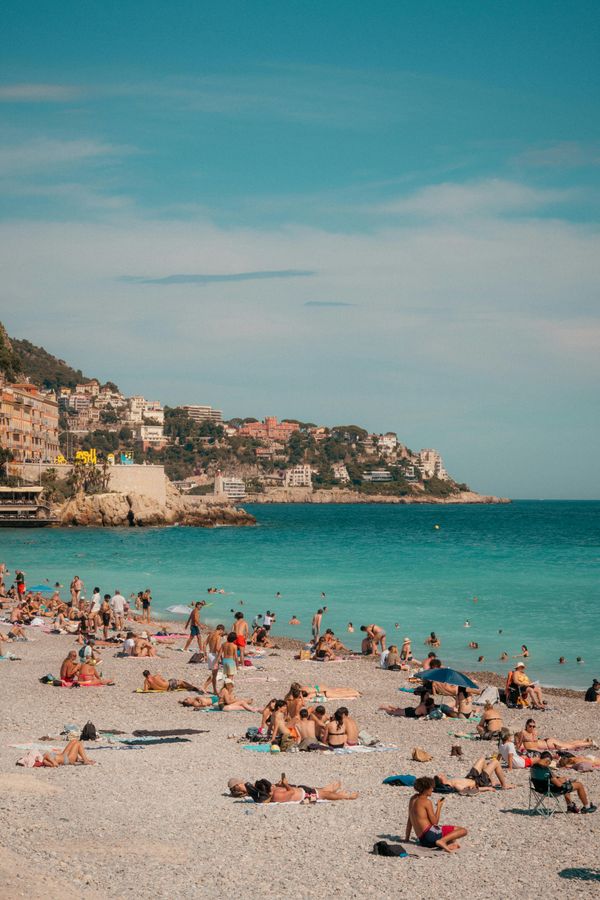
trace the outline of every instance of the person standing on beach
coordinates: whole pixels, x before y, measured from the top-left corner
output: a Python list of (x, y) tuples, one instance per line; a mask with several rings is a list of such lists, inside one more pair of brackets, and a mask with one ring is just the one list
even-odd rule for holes
[(142, 594), (142, 620), (149, 624), (151, 620), (150, 613), (151, 602), (152, 602), (151, 592), (148, 587)]
[(207, 663), (210, 674), (209, 678), (205, 684), (205, 690), (209, 683), (212, 684), (213, 694), (218, 694), (217, 686), (217, 682), (219, 670), (219, 665), (221, 657), (220, 653), (224, 638), (225, 629), (223, 625), (219, 624), (209, 635), (205, 644)]
[(239, 664), (243, 669), (245, 662), (245, 650), (249, 634), (249, 627), (244, 617), (244, 613), (240, 611), (235, 613), (234, 622), (232, 630), (236, 635), (236, 644), (238, 648), (239, 660)]
[(323, 613), (323, 609), (319, 608), (317, 612), (313, 616), (311, 625), (312, 635), (313, 642), (316, 644), (319, 641), (321, 624)]
[(186, 623), (185, 629), (190, 628), (190, 634), (184, 647), (184, 652), (188, 650), (194, 639), (196, 639), (198, 644), (199, 652), (204, 652), (201, 635), (201, 629), (200, 610), (206, 605), (204, 601), (197, 601), (194, 606)]
[(77, 574), (75, 575), (70, 585), (71, 601), (71, 605), (74, 609), (78, 606), (80, 594), (84, 586), (82, 581)]
[(114, 594), (110, 601), (110, 606), (113, 612), (115, 628), (120, 631), (124, 628), (125, 597), (121, 593), (119, 589), (116, 589)]
[(20, 570), (17, 569), (15, 573), (15, 581), (17, 588), (17, 592), (20, 599), (24, 596), (26, 588), (25, 579), (24, 573)]

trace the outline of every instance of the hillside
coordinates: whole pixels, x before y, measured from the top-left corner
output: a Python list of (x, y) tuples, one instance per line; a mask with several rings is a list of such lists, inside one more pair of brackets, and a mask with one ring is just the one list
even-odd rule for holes
[(27, 377), (31, 382), (49, 390), (57, 390), (63, 387), (73, 388), (78, 384), (84, 383), (90, 380), (78, 369), (74, 369), (63, 360), (56, 357), (43, 348), (35, 345), (26, 339), (9, 338), (3, 326), (0, 322), (0, 371), (8, 381), (16, 381)]

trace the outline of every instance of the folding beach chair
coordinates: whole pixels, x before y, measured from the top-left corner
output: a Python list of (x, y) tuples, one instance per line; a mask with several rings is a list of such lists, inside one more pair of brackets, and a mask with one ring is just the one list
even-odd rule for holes
[(549, 818), (555, 813), (560, 810), (560, 798), (565, 796), (559, 792), (551, 790), (552, 786), (550, 780), (543, 782), (530, 779), (529, 786), (529, 814), (539, 814)]

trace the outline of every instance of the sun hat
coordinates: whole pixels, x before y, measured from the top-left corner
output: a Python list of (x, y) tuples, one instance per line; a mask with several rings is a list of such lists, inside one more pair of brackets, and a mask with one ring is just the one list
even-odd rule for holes
[(408, 637), (406, 637), (402, 640), (405, 642), (409, 642), (412, 640)]
[(224, 684), (234, 684), (234, 682), (232, 678), (225, 678), (224, 680)]
[(522, 662), (520, 662), (515, 665), (515, 669), (520, 668), (525, 668), (525, 664)]
[(243, 784), (244, 784), (244, 780), (240, 778), (230, 778), (228, 781), (227, 786), (228, 784), (228, 789), (230, 790), (238, 785)]

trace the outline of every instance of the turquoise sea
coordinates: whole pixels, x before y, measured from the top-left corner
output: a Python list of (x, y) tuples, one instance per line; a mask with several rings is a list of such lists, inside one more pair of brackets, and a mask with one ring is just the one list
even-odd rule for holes
[[(442, 640), (441, 659), (452, 666), (506, 672), (507, 664), (498, 662), (502, 651), (517, 654), (523, 642), (530, 647), (529, 672), (547, 684), (584, 687), (600, 674), (600, 502), (556, 502), (518, 501), (509, 505), (483, 506), (267, 505), (250, 508), (260, 521), (257, 528), (189, 529), (185, 528), (137, 529), (0, 530), (0, 558), (11, 569), (23, 567), (29, 584), (59, 581), (67, 586), (76, 572), (84, 580), (87, 597), (96, 583), (105, 592), (118, 588), (125, 594), (151, 587), (156, 614), (170, 605), (206, 598), (212, 605), (204, 612), (207, 621), (228, 623), (231, 609), (243, 608), (249, 617), (270, 607), (277, 613), (276, 631), (303, 638), (310, 634), (310, 619), (325, 592), (328, 609), (324, 622), (356, 648), (360, 642), (359, 624), (376, 622), (385, 627), (392, 642), (410, 635), (415, 656), (425, 651), (423, 640), (434, 629)], [(231, 594), (207, 596), (207, 586), (222, 587)], [(302, 620), (299, 628), (286, 625), (293, 613)], [(468, 650), (468, 641), (478, 641), (479, 651)], [(347, 622), (353, 621), (356, 633), (346, 634)], [(479, 666), (476, 661), (479, 654), (486, 658)], [(558, 665), (560, 655), (568, 662)]]

